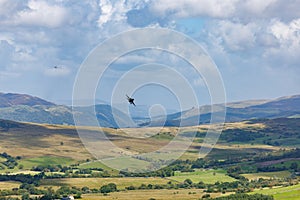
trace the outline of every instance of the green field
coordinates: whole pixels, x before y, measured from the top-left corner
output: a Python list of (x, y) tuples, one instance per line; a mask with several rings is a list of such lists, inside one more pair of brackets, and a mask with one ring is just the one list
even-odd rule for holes
[(258, 193), (269, 195), (273, 195), (275, 200), (299, 200), (300, 198), (300, 184), (296, 185), (286, 187), (282, 187), (269, 189), (257, 190), (253, 192), (249, 193), (251, 194)]
[(125, 187), (132, 186), (138, 187), (142, 184), (147, 184), (145, 185), (152, 184), (152, 185), (159, 184), (166, 184), (171, 180), (165, 179), (167, 178), (151, 177), (147, 178), (141, 177), (125, 177), (121, 178), (74, 178), (52, 179), (46, 179), (41, 181), (41, 187), (63, 186), (73, 186), (81, 188), (85, 186), (89, 187), (90, 189), (95, 188), (99, 189), (103, 185), (111, 183), (115, 183), (116, 184), (118, 189), (125, 189)]
[(235, 179), (226, 175), (226, 172), (223, 170), (198, 170), (194, 172), (175, 172), (175, 175), (171, 177), (168, 178), (168, 179), (180, 182), (184, 182), (184, 180), (189, 179), (190, 179), (195, 183), (197, 183), (201, 181), (208, 184), (213, 184), (216, 182), (230, 182), (235, 181)]
[(79, 165), (79, 168), (82, 169), (86, 169), (97, 168), (101, 168), (106, 170), (110, 170), (110, 168), (109, 168), (101, 162), (99, 161), (93, 161), (85, 163)]
[[(124, 191), (111, 193), (106, 196), (105, 196), (101, 194), (86, 194), (82, 195), (82, 200), (106, 200), (113, 199), (132, 200), (148, 200), (152, 198), (158, 200), (172, 200), (176, 199), (181, 200), (199, 200), (205, 193), (200, 189), (176, 189), (178, 190), (173, 189), (169, 190), (164, 189), (162, 190), (142, 190)], [(217, 193), (210, 193), (211, 197), (215, 197), (222, 196), (225, 194)], [(228, 195), (230, 193), (228, 193), (224, 195)]]
[(250, 180), (255, 180), (260, 178), (267, 179), (273, 178), (277, 179), (281, 179), (290, 177), (291, 175), (292, 174), (288, 171), (279, 171), (277, 172), (263, 172), (257, 173), (245, 174), (241, 174), (241, 175)]
[(35, 166), (42, 166), (55, 165), (59, 165), (66, 166), (76, 162), (73, 159), (64, 157), (48, 156), (43, 156), (41, 157), (30, 158), (22, 160), (21, 160), (20, 164), (24, 166), (25, 169), (30, 169)]
[[(46, 167), (50, 165), (51, 166), (60, 165), (64, 166), (68, 166), (76, 162), (76, 161), (71, 158), (62, 157), (52, 156), (40, 156), (42, 157), (38, 157), (22, 159), (19, 161), (18, 162), (18, 166), (13, 169), (8, 169), (6, 168), (2, 170), (0, 170), (0, 173), (8, 173), (6, 172), (17, 174), (15, 173), (33, 174), (36, 172), (30, 172), (29, 170), (36, 166), (41, 166)], [(20, 166), (22, 166), (22, 169), (19, 169)]]
[(103, 164), (102, 162), (98, 161), (91, 161), (89, 162), (83, 163), (78, 166), (79, 169), (89, 169), (96, 168), (100, 169), (100, 168), (107, 171), (108, 172), (113, 175), (118, 175), (119, 173), (120, 172), (114, 169), (112, 169)]
[(122, 170), (126, 168), (130, 170), (135, 171), (141, 169), (147, 168), (151, 163), (146, 161), (133, 158), (129, 157), (118, 157), (120, 158), (116, 158), (109, 160), (105, 160), (105, 164), (106, 164), (112, 167), (113, 168), (118, 169), (122, 169)]
[[(9, 166), (4, 158), (0, 157), (0, 165), (5, 168), (0, 173), (11, 172), (10, 175), (19, 173), (34, 174), (39, 172), (29, 171), (35, 166), (61, 165), (71, 167), (67, 172), (46, 172), (46, 175), (61, 174), (69, 178), (45, 177), (41, 179), (39, 189), (45, 190), (51, 186), (55, 191), (62, 186), (75, 187), (79, 190), (84, 187), (88, 187), (98, 193), (82, 194), (82, 200), (95, 199), (148, 199), (152, 198), (159, 199), (199, 199), (206, 193), (201, 189), (196, 189), (196, 184), (191, 184), (189, 188), (181, 189), (164, 189), (134, 190), (124, 189), (132, 185), (136, 189), (143, 184), (162, 185), (167, 188), (170, 181), (173, 188), (177, 188), (184, 184), (179, 184), (189, 179), (194, 183), (204, 182), (206, 184), (213, 184), (217, 182), (232, 182), (238, 180), (226, 175), (232, 167), (241, 167), (242, 175), (251, 180), (262, 178), (267, 179), (274, 178), (278, 180), (265, 180), (266, 185), (285, 185), (299, 181), (294, 179), (287, 181), (282, 179), (292, 176), (289, 171), (256, 173), (258, 166), (269, 166), (268, 162), (273, 163), (272, 166), (280, 167), (284, 166), (289, 167), (293, 161), (299, 164), (299, 156), (289, 157), (280, 157), (280, 159), (269, 159), (265, 163), (264, 156), (279, 156), (290, 151), (290, 147), (261, 143), (244, 143), (240, 141), (228, 142), (221, 140), (216, 144), (211, 152), (204, 159), (205, 164), (195, 167), (204, 168), (191, 172), (174, 171), (174, 176), (162, 178), (167, 173), (159, 174), (148, 174), (144, 176), (160, 176), (158, 177), (117, 177), (120, 173), (112, 167), (135, 169), (151, 167), (151, 161), (167, 160), (174, 156), (178, 149), (176, 145), (166, 153), (153, 154), (149, 153), (167, 144), (171, 138), (175, 128), (164, 128), (163, 132), (148, 138), (135, 138), (131, 135), (124, 136), (119, 130), (107, 128), (105, 129), (114, 144), (123, 149), (127, 153), (119, 155), (135, 155), (148, 152), (147, 157), (120, 157), (114, 160), (109, 160), (109, 165), (99, 161), (93, 161), (92, 155), (83, 147), (74, 127), (25, 124), (23, 128), (12, 128), (7, 132), (0, 132), (1, 147), (0, 152), (7, 152), (19, 164), (13, 169), (8, 169), (5, 165)], [(196, 159), (199, 158), (199, 150), (203, 144), (199, 143), (200, 136), (181, 157), (179, 161), (164, 170), (178, 170), (187, 171), (194, 168), (192, 164), (197, 163)], [(260, 190), (254, 191), (274, 195), (276, 199), (297, 199), (299, 195), (299, 186), (291, 187)], [(245, 129), (245, 133), (249, 130), (260, 130), (266, 128), (262, 123), (248, 124), (244, 122), (238, 123), (229, 123), (225, 125), (225, 129)], [(106, 196), (100, 193), (100, 187), (114, 182), (120, 191), (110, 193)], [(19, 188), (20, 182), (0, 182), (0, 189), (6, 189)], [(151, 129), (137, 129), (131, 128), (129, 133), (146, 135)], [(249, 184), (249, 191), (263, 186), (254, 183), (256, 187)], [(210, 193), (211, 197), (221, 196), (221, 193)], [(101, 141), (93, 141), (95, 145), (100, 145)], [(259, 160), (251, 160), (253, 156), (258, 156)], [(186, 127), (186, 132), (196, 127)], [(219, 191), (217, 186), (212, 186), (214, 191)], [(98, 129), (87, 128), (95, 133)], [(101, 178), (95, 176), (112, 176), (107, 178)], [(273, 137), (275, 133), (271, 132), (269, 137)], [(89, 175), (94, 178), (82, 178)], [(131, 174), (124, 174), (124, 176), (131, 176)], [(246, 184), (247, 180), (241, 180)], [(152, 131), (158, 129), (154, 127)]]
[(291, 166), (292, 163), (297, 163), (300, 167), (300, 160), (298, 159), (299, 160), (294, 160), (284, 161), (280, 163), (274, 164), (271, 166), (280, 167), (287, 167), (287, 168)]

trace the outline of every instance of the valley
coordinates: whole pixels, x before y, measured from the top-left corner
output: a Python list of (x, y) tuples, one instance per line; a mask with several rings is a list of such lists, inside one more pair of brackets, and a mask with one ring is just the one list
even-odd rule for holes
[(300, 0), (245, 0), (144, 0), (140, 1), (128, 0), (0, 0), (0, 200), (242, 200), (300, 200), (300, 9)]
[[(275, 199), (286, 199), (283, 193), (271, 188), (291, 187), (297, 189), (292, 189), (288, 196), (298, 196), (300, 156), (299, 143), (300, 118), (277, 118), (275, 119), (256, 119), (239, 122), (225, 123), (223, 132), (218, 142), (207, 156), (200, 159), (198, 153), (208, 128), (215, 125), (202, 125), (190, 127), (184, 127), (179, 134), (187, 135), (191, 132), (197, 130), (196, 134), (190, 147), (179, 159), (168, 166), (157, 171), (150, 172), (136, 173), (121, 171), (109, 168), (99, 161), (95, 160), (83, 145), (74, 126), (62, 125), (27, 123), (23, 123), (5, 120), (0, 120), (0, 135), (1, 141), (0, 154), (0, 195), (4, 198), (13, 197), (20, 198), (27, 193), (31, 196), (41, 197), (49, 195), (53, 197), (71, 195), (85, 199), (168, 199), (177, 198), (182, 199), (219, 198), (240, 192), (251, 195), (255, 193), (269, 194), (274, 195)], [(177, 127), (169, 127), (129, 128), (125, 131), (113, 128), (79, 127), (92, 135), (101, 130), (105, 131), (106, 136), (120, 148), (135, 153), (151, 152), (170, 142), (175, 136)], [(146, 160), (142, 161), (133, 156), (132, 163), (148, 164)], [(158, 131), (155, 135), (149, 134)], [(127, 159), (119, 162), (128, 162)], [(127, 133), (133, 133), (132, 137)]]

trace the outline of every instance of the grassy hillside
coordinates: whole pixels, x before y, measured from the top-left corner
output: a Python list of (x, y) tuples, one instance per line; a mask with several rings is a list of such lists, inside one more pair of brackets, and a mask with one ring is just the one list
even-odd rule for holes
[[(176, 199), (181, 200), (196, 200), (201, 199), (201, 197), (205, 194), (207, 194), (200, 189), (175, 189), (177, 190), (172, 189), (170, 190), (164, 189), (162, 190), (145, 190), (127, 191), (123, 191), (106, 195), (100, 194), (88, 194), (82, 195), (82, 199), (85, 200), (108, 200), (113, 199), (134, 200), (145, 200), (149, 199), (150, 200), (154, 199), (159, 200), (172, 200)], [(211, 197), (225, 196), (221, 193), (215, 193), (211, 194)]]
[(271, 195), (273, 195), (275, 200), (298, 200), (300, 196), (300, 184), (299, 184), (297, 185), (296, 185), (285, 187), (266, 188), (261, 190), (257, 190), (249, 194), (257, 193)]
[(166, 184), (170, 181), (168, 179), (155, 177), (144, 178), (142, 177), (127, 177), (125, 178), (75, 178), (53, 179), (43, 180), (42, 179), (40, 188), (41, 187), (63, 186), (70, 186), (70, 187), (74, 186), (80, 188), (84, 187), (85, 186), (91, 188), (99, 188), (104, 185), (111, 183), (115, 183), (118, 184), (118, 188), (121, 189), (125, 189), (125, 187), (134, 186), (134, 187), (138, 187), (142, 184), (147, 184), (145, 185), (152, 184), (152, 185), (159, 184)]
[[(296, 173), (299, 168), (299, 150), (293, 148), (299, 145), (299, 118), (286, 119), (260, 120), (255, 120), (231, 123), (226, 123), (220, 139), (211, 152), (204, 158), (199, 158), (199, 149), (205, 144), (202, 144), (209, 125), (205, 125), (182, 128), (178, 133), (178, 128), (170, 127), (127, 128), (123, 129), (106, 128), (102, 129), (111, 142), (120, 148), (119, 152), (134, 156), (123, 157), (112, 162), (120, 166), (125, 165), (135, 168), (150, 165), (155, 160), (162, 163), (162, 158), (168, 159), (174, 152), (170, 151), (162, 157), (152, 154), (146, 159), (134, 155), (138, 153), (145, 153), (155, 151), (166, 145), (177, 135), (186, 139), (191, 137), (193, 133), (197, 133), (190, 147), (178, 160), (173, 162), (169, 166), (154, 172), (145, 172), (136, 174), (129, 171), (119, 171), (106, 166), (101, 161), (96, 161), (83, 145), (74, 126), (24, 123), (0, 120), (0, 137), (1, 141), (0, 152), (0, 186), (5, 192), (0, 194), (6, 196), (13, 194), (21, 198), (20, 193), (30, 191), (34, 194), (47, 191), (58, 195), (71, 194), (80, 196), (84, 199), (112, 199), (116, 198), (129, 199), (198, 199), (204, 196), (217, 197), (231, 194), (235, 192), (247, 192), (261, 188), (297, 184), (298, 179)], [(77, 127), (85, 131), (90, 142), (96, 147), (103, 144), (98, 136), (100, 129), (96, 127)], [(101, 188), (110, 184), (115, 184), (118, 190), (104, 195)], [(294, 190), (290, 193), (275, 194), (275, 198), (292, 197), (298, 190)], [(183, 140), (177, 140), (174, 150), (180, 145)], [(25, 191), (13, 189), (27, 186)], [(114, 150), (108, 149), (104, 154), (109, 154)]]
[[(18, 156), (22, 157), (24, 159), (41, 157), (46, 156), (66, 158), (77, 160), (84, 160), (91, 157), (82, 144), (74, 127), (66, 126), (59, 126), (41, 125), (25, 123), (19, 123), (8, 121), (0, 120), (0, 139), (2, 144), (0, 147), (0, 152), (5, 152), (15, 157)], [(29, 162), (31, 161), (27, 160)]]
[(177, 181), (180, 182), (184, 182), (184, 180), (189, 179), (193, 182), (196, 183), (200, 182), (201, 181), (205, 183), (212, 184), (216, 183), (217, 182), (232, 182), (237, 180), (233, 178), (226, 175), (226, 171), (222, 170), (215, 170), (209, 169), (211, 170), (198, 170), (194, 172), (175, 172), (175, 175), (168, 178), (171, 180)]
[[(267, 101), (250, 101), (231, 103), (226, 104), (226, 122), (235, 122), (253, 119), (263, 119), (261, 118), (272, 119), (278, 118), (280, 117), (285, 118), (298, 116), (300, 112), (300, 95), (293, 95), (295, 96), (284, 97), (273, 100)], [(184, 111), (168, 115), (165, 123), (158, 117), (154, 119), (153, 125), (161, 124), (165, 124), (165, 126), (179, 126), (181, 118), (185, 123), (191, 126), (197, 124), (208, 124), (211, 120), (211, 106), (203, 106), (199, 108), (193, 108), (189, 110)], [(218, 116), (218, 114), (224, 112), (224, 105), (214, 105), (215, 114)], [(221, 117), (220, 122), (224, 119)]]
[[(84, 147), (76, 131), (75, 127), (71, 126), (55, 125), (44, 125), (25, 123), (19, 123), (10, 121), (0, 120), (0, 139), (2, 143), (0, 147), (0, 153), (5, 152), (15, 157), (19, 156), (22, 158), (20, 162), (25, 168), (29, 168), (35, 165), (41, 165), (49, 163), (55, 164), (59, 163), (63, 165), (87, 160), (93, 158), (90, 154)], [(227, 157), (241, 157), (262, 152), (269, 152), (283, 148), (289, 149), (300, 144), (299, 129), (300, 131), (300, 119), (296, 118), (291, 119), (283, 118), (285, 119), (263, 120), (257, 120), (225, 124), (223, 132), (218, 143), (213, 150), (208, 156), (215, 159), (223, 159)], [(205, 136), (208, 125), (203, 125), (196, 127), (187, 127), (181, 130), (181, 133), (177, 133), (177, 129), (169, 127), (163, 128), (149, 128), (141, 129), (129, 128), (124, 131), (115, 129), (108, 128), (104, 129), (108, 136), (115, 145), (123, 149), (127, 152), (138, 153), (147, 153), (158, 149), (164, 146), (170, 142), (176, 134), (181, 134), (188, 137), (189, 132), (193, 131), (197, 131), (196, 137), (190, 149), (181, 157), (185, 159), (197, 159), (197, 153), (202, 144), (202, 141)], [(88, 127), (81, 127), (90, 135), (97, 135), (98, 128)], [(94, 144), (97, 145), (97, 140)]]

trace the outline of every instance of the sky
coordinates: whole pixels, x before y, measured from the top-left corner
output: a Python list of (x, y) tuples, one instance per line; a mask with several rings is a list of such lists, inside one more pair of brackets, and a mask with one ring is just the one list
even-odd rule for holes
[[(180, 32), (186, 35), (199, 43), (215, 63), (222, 77), (228, 102), (251, 99), (267, 99), (300, 93), (300, 14), (299, 10), (300, 0), (175, 0), (144, 0), (140, 1), (128, 0), (111, 1), (105, 0), (87, 0), (83, 1), (71, 0), (0, 0), (0, 92), (24, 93), (36, 96), (58, 103), (70, 103), (75, 79), (81, 65), (93, 49), (106, 40), (118, 34), (139, 28), (166, 28)], [(152, 50), (146, 51), (141, 50), (121, 57), (107, 70), (102, 82), (106, 83), (98, 87), (95, 99), (100, 102), (109, 102), (116, 82), (130, 67), (155, 62), (172, 65), (176, 69), (188, 80), (197, 94), (200, 104), (209, 104), (209, 94), (202, 78), (198, 76), (190, 65), (172, 55), (164, 55), (167, 53)], [(175, 96), (166, 88), (165, 94), (169, 94), (164, 98), (163, 88), (157, 89), (157, 85), (148, 85), (132, 93), (140, 104), (150, 104), (161, 103), (153, 101), (153, 96), (159, 96), (163, 104), (177, 104), (175, 100), (170, 100), (170, 96)], [(168, 70), (163, 72), (168, 76)]]

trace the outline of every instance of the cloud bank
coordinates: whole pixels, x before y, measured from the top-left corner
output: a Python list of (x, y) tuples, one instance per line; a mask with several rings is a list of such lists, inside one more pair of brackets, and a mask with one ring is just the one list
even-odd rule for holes
[[(220, 69), (227, 87), (229, 100), (253, 98), (266, 98), (296, 93), (300, 93), (299, 78), (294, 74), (299, 74), (300, 56), (300, 1), (288, 0), (267, 0), (263, 1), (255, 0), (223, 0), (144, 0), (140, 1), (126, 0), (117, 1), (101, 0), (73, 1), (51, 0), (0, 0), (0, 91), (17, 91), (46, 97), (47, 91), (53, 91), (48, 85), (44, 85), (44, 92), (32, 88), (37, 76), (45, 78), (48, 82), (57, 81), (57, 76), (70, 83), (68, 87), (58, 88), (58, 90), (72, 90), (72, 82), (81, 63), (92, 49), (98, 44), (108, 38), (123, 31), (144, 27), (164, 27), (183, 32), (199, 42), (208, 52), (215, 61)], [(123, 62), (137, 59), (148, 60), (138, 55), (131, 55), (131, 58), (123, 58)], [(56, 70), (51, 69), (56, 65), (66, 67)], [(60, 91), (56, 94), (70, 94), (70, 92)], [(68, 99), (71, 97), (66, 95), (57, 99)], [(201, 81), (194, 81), (195, 85), (202, 85)], [(246, 88), (249, 92), (245, 93), (240, 91)]]

